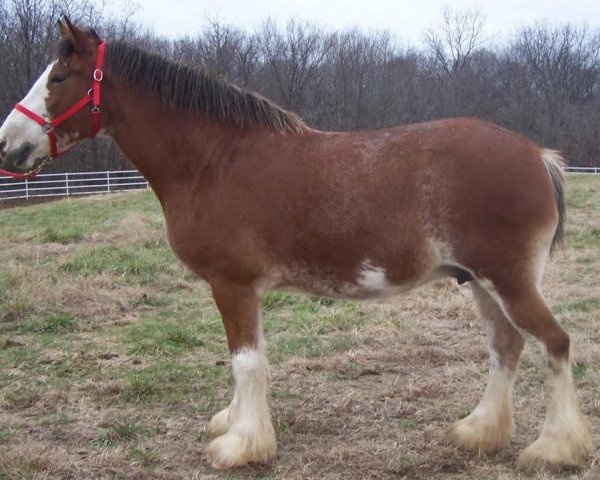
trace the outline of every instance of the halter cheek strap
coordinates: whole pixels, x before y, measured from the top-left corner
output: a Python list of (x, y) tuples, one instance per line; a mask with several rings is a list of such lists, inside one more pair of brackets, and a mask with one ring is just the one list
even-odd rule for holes
[(65, 150), (59, 152), (56, 139), (55, 128), (73, 116), (88, 104), (92, 104), (91, 110), (92, 120), (92, 130), (88, 138), (94, 138), (100, 130), (100, 88), (104, 73), (102, 69), (104, 60), (105, 46), (105, 42), (101, 42), (98, 46), (96, 65), (92, 75), (93, 82), (90, 90), (82, 98), (63, 113), (52, 120), (47, 120), (29, 109), (20, 103), (15, 104), (15, 109), (34, 121), (40, 125), (49, 139), (51, 154), (40, 166), (28, 172), (23, 174), (5, 171), (0, 169), (0, 174), (8, 175), (16, 179), (25, 179), (35, 176), (47, 162), (65, 153), (75, 147), (75, 145)]

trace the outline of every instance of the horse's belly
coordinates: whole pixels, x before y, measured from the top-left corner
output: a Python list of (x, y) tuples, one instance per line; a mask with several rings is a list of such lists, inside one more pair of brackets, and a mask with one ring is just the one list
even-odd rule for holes
[(419, 279), (414, 279), (401, 282), (391, 282), (385, 269), (366, 264), (353, 275), (345, 275), (341, 273), (334, 273), (323, 271), (311, 271), (302, 268), (292, 269), (287, 269), (279, 276), (279, 280), (273, 285), (272, 289), (297, 292), (332, 298), (364, 299), (384, 297), (408, 291), (420, 283)]

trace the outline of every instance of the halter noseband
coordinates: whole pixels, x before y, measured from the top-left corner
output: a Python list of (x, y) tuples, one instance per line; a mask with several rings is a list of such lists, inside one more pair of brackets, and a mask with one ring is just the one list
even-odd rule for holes
[(92, 130), (88, 138), (94, 138), (100, 130), (100, 87), (104, 74), (102, 69), (103, 65), (106, 42), (101, 42), (98, 46), (96, 67), (92, 75), (93, 80), (91, 88), (84, 97), (74, 104), (66, 111), (52, 120), (47, 120), (29, 109), (20, 103), (15, 104), (15, 109), (28, 117), (40, 125), (45, 133), (49, 138), (51, 153), (39, 166), (28, 172), (23, 174), (10, 172), (4, 170), (0, 170), (0, 174), (9, 175), (16, 179), (24, 179), (29, 178), (37, 174), (46, 163), (65, 153), (78, 145), (76, 145), (59, 152), (55, 133), (55, 128), (73, 116), (89, 103), (91, 102)]

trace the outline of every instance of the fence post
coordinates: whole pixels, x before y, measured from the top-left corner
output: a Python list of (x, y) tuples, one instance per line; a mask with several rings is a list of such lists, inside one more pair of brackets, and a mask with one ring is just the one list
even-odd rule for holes
[(29, 199), (29, 183), (28, 179), (25, 179), (25, 198), (28, 199)]
[(69, 191), (69, 175), (68, 171), (65, 175), (66, 181), (66, 196), (68, 197), (70, 196)]
[(105, 172), (107, 173), (107, 192), (110, 193), (110, 171)]

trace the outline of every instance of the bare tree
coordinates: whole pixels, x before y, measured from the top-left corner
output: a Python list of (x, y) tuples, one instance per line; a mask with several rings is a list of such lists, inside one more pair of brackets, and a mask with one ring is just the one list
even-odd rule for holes
[(389, 111), (393, 106), (394, 81), (398, 79), (391, 77), (392, 70), (386, 67), (396, 56), (389, 32), (378, 32), (367, 36), (355, 29), (336, 35), (333, 49), (329, 49), (324, 70), (327, 79), (321, 87), (326, 93), (323, 104), (328, 105), (333, 113), (328, 124), (342, 130), (379, 127), (385, 125), (390, 116)]
[[(593, 105), (598, 105), (600, 89), (600, 30), (593, 31), (587, 26), (575, 27), (569, 24), (553, 26), (544, 22), (521, 28), (505, 53), (506, 63), (514, 71), (519, 69), (519, 75), (510, 79), (511, 85), (518, 84), (522, 87), (509, 93), (511, 97), (522, 97), (522, 102), (514, 106), (512, 117), (526, 117), (528, 121), (521, 129), (526, 132), (531, 132), (539, 138), (549, 141), (552, 145), (570, 152), (570, 157), (580, 162), (587, 163), (600, 156), (598, 114)], [(529, 111), (522, 111), (528, 105)]]
[(569, 24), (553, 28), (544, 22), (533, 26), (524, 27), (518, 32), (516, 40), (511, 49), (511, 57), (527, 66), (528, 74), (534, 83), (534, 87), (540, 94), (560, 101), (569, 102), (583, 101), (595, 95), (594, 88), (597, 84), (598, 80), (600, 57), (600, 32), (591, 32), (587, 26), (576, 28)]
[(273, 97), (278, 100), (286, 107), (299, 112), (308, 90), (309, 83), (318, 81), (318, 72), (328, 52), (334, 44), (334, 35), (327, 32), (311, 23), (304, 23), (293, 20), (289, 21), (284, 31), (280, 30), (273, 20), (265, 22), (258, 36), (259, 46), (264, 64), (264, 70), (266, 74), (263, 79)]
[(481, 10), (475, 10), (453, 11), (447, 8), (442, 11), (442, 22), (436, 27), (431, 27), (424, 33), (424, 40), (436, 65), (447, 74), (460, 70), (466, 65), (478, 48), (482, 47), (488, 40), (483, 34), (486, 18)]

